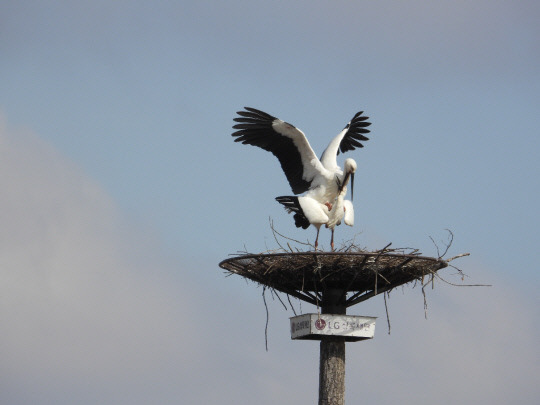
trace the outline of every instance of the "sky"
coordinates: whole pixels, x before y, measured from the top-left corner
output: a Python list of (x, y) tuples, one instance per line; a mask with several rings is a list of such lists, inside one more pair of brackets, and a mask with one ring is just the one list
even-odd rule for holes
[[(315, 403), (318, 392), (318, 344), (290, 340), (289, 319), (293, 312), (267, 293), (269, 315), (268, 352), (265, 347), (266, 312), (260, 287), (237, 276), (228, 277), (217, 263), (237, 252), (260, 252), (278, 248), (269, 224), (294, 239), (314, 241), (315, 229), (295, 229), (293, 220), (273, 198), (292, 193), (275, 157), (260, 149), (232, 142), (233, 117), (245, 106), (259, 108), (304, 130), (318, 155), (357, 111), (364, 111), (372, 123), (370, 138), (363, 149), (347, 153), (359, 164), (355, 180), (355, 227), (337, 227), (337, 245), (353, 238), (359, 246), (374, 250), (386, 246), (419, 248), (426, 256), (436, 256), (451, 230), (455, 238), (447, 255), (472, 254), (454, 262), (467, 276), (463, 282), (455, 269), (441, 270), (441, 277), (454, 284), (488, 284), (492, 287), (456, 287), (439, 280), (427, 292), (427, 320), (421, 288), (409, 285), (392, 291), (388, 297), (389, 329), (382, 295), (349, 309), (350, 314), (378, 316), (375, 339), (347, 344), (346, 395), (347, 403), (410, 404), (534, 404), (539, 400), (539, 269), (534, 256), (539, 241), (539, 181), (540, 6), (538, 2), (478, 1), (398, 1), (194, 2), (94, 1), (5, 1), (0, 4), (0, 319), (0, 402), (4, 404), (161, 404)], [(317, 308), (293, 300), (295, 312), (314, 313)], [(329, 232), (321, 229), (320, 244), (329, 250)]]

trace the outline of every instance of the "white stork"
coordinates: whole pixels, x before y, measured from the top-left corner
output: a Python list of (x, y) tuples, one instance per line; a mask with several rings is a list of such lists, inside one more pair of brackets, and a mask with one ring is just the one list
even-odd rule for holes
[(285, 196), (277, 197), (276, 200), (283, 205), (288, 213), (294, 213), (295, 226), (306, 229), (311, 225), (316, 226), (317, 232), (314, 246), (317, 251), (320, 227), (324, 224), (326, 227), (331, 229), (331, 248), (334, 252), (334, 232), (335, 226), (340, 225), (342, 218), (347, 226), (354, 226), (354, 209), (351, 200), (343, 200), (346, 193), (346, 186), (342, 191), (338, 196), (332, 206), (330, 203), (323, 204), (308, 196), (303, 196), (299, 197), (293, 196)]
[[(238, 130), (231, 135), (236, 137), (235, 142), (257, 146), (274, 154), (278, 159), (291, 187), (294, 194), (308, 193), (304, 196), (315, 201), (302, 200), (304, 205), (314, 208), (316, 202), (327, 206), (329, 213), (332, 209), (332, 204), (341, 193), (351, 177), (351, 197), (354, 189), (354, 175), (357, 165), (353, 159), (345, 159), (343, 171), (337, 164), (337, 157), (339, 153), (363, 147), (362, 141), (369, 140), (364, 134), (371, 132), (367, 128), (370, 124), (362, 112), (357, 113), (345, 127), (329, 144), (319, 160), (310, 145), (304, 133), (296, 127), (262, 111), (246, 106), (244, 111), (236, 112), (240, 116), (233, 119), (239, 123), (232, 127)], [(312, 223), (317, 227), (316, 222), (309, 222), (309, 216), (304, 215), (308, 223)], [(298, 222), (295, 214), (295, 221), (298, 227)]]

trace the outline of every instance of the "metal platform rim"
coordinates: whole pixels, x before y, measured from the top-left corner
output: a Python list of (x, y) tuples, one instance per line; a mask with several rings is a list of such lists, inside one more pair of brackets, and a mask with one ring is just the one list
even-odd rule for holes
[(224, 264), (235, 260), (256, 258), (261, 256), (268, 257), (302, 256), (378, 256), (394, 257), (405, 258), (414, 258), (429, 261), (438, 262), (445, 265), (441, 268), (445, 268), (448, 264), (446, 260), (439, 258), (425, 256), (418, 254), (395, 253), (359, 251), (353, 252), (347, 252), (339, 251), (335, 252), (315, 251), (307, 251), (305, 252), (288, 252), (266, 253), (260, 253), (256, 254), (252, 253), (247, 253), (243, 254), (241, 253), (230, 255), (233, 256), (223, 260), (219, 263), (219, 267), (223, 268), (222, 264)]
[(448, 266), (448, 262), (443, 259), (413, 254), (383, 251), (322, 252), (309, 251), (307, 252), (278, 252), (254, 254), (250, 253), (236, 255), (220, 262), (219, 266), (231, 274), (235, 274), (270, 288), (280, 291), (316, 305), (321, 301), (324, 294), (330, 289), (341, 290), (346, 302), (346, 306), (351, 306), (401, 285), (418, 280), (424, 281), (424, 276), (433, 277), (436, 272)]

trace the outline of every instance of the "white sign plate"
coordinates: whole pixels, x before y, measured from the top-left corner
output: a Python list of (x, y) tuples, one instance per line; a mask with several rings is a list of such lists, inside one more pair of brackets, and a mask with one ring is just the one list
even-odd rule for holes
[(305, 314), (290, 318), (291, 336), (292, 339), (321, 339), (321, 336), (342, 336), (349, 341), (354, 341), (373, 338), (374, 337), (376, 317), (345, 315), (321, 314)]

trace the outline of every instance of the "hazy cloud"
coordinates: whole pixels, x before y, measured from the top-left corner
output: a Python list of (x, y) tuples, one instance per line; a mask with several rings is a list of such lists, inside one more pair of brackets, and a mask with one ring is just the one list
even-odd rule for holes
[(168, 287), (164, 262), (145, 263), (145, 255), (157, 257), (150, 247), (155, 243), (150, 238), (131, 237), (114, 204), (99, 186), (84, 176), (77, 168), (29, 131), (8, 129), (3, 119), (0, 128), (0, 186), (2, 190), (0, 209), (2, 219), (0, 237), (2, 254), (0, 258), (0, 293), (2, 328), (0, 349), (2, 360), (1, 373), (4, 386), (0, 391), (3, 403), (54, 403), (65, 395), (77, 398), (77, 393), (68, 391), (88, 392), (99, 403), (105, 398), (121, 399), (126, 387), (146, 386), (153, 376), (156, 387), (167, 382), (172, 363), (188, 364), (196, 353), (193, 337), (183, 332), (180, 327), (187, 318), (179, 309), (189, 301), (189, 289), (178, 291)]

